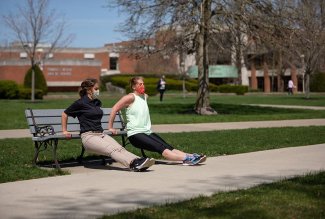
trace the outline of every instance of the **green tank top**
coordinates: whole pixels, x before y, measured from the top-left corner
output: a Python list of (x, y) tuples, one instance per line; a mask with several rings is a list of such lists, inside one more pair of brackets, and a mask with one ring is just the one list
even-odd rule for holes
[(132, 94), (134, 95), (135, 99), (133, 103), (126, 109), (127, 129), (127, 136), (129, 137), (136, 134), (143, 133), (147, 134), (148, 135), (152, 133), (151, 128), (151, 123), (148, 105), (147, 104), (146, 97), (144, 97), (138, 96), (133, 93)]

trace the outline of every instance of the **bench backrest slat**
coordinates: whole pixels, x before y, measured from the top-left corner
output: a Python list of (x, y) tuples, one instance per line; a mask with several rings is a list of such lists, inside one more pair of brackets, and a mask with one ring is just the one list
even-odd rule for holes
[[(56, 133), (62, 132), (61, 119), (61, 115), (64, 109), (42, 109), (34, 110), (26, 109), (25, 114), (27, 121), (31, 134), (36, 134), (37, 131), (35, 125), (41, 127), (39, 126), (51, 125)], [(80, 127), (79, 120), (76, 118), (68, 117), (67, 127), (68, 131), (73, 132), (80, 132)], [(107, 131), (109, 117), (111, 112), (111, 108), (103, 108), (104, 115), (101, 121), (103, 129)], [(115, 117), (113, 126), (115, 129), (124, 130), (124, 122), (122, 117), (118, 113)]]

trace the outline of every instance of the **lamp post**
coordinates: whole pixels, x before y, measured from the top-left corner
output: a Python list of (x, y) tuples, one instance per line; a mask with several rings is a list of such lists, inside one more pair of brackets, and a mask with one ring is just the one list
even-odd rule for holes
[(34, 67), (35, 63), (32, 67), (32, 71), (31, 86), (31, 101), (34, 102), (35, 100), (35, 74)]
[(183, 60), (180, 64), (181, 75), (182, 79), (182, 84), (183, 98), (187, 97), (186, 96), (186, 92), (185, 81), (186, 74), (185, 69), (185, 64)]
[(37, 59), (35, 63), (33, 64), (32, 69), (31, 87), (31, 101), (34, 102), (35, 100), (35, 70), (35, 66), (39, 64), (41, 59), (40, 56), (41, 56), (41, 52), (43, 52), (43, 49), (42, 48), (38, 48), (37, 50), (36, 48), (37, 58)]

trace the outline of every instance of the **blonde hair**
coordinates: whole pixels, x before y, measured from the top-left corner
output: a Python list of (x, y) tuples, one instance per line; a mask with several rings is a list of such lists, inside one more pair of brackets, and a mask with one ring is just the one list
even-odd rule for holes
[(143, 77), (139, 76), (136, 76), (130, 79), (130, 87), (132, 91), (134, 85), (136, 85), (138, 80), (143, 80)]

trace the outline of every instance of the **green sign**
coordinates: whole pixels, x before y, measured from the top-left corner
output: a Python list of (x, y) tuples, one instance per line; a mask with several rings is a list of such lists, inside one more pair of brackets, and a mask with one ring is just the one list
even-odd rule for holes
[[(209, 78), (237, 78), (238, 76), (237, 69), (235, 66), (225, 65), (213, 65), (209, 66)], [(189, 67), (188, 73), (191, 78), (197, 78), (198, 76), (198, 68), (196, 65), (194, 66)]]

